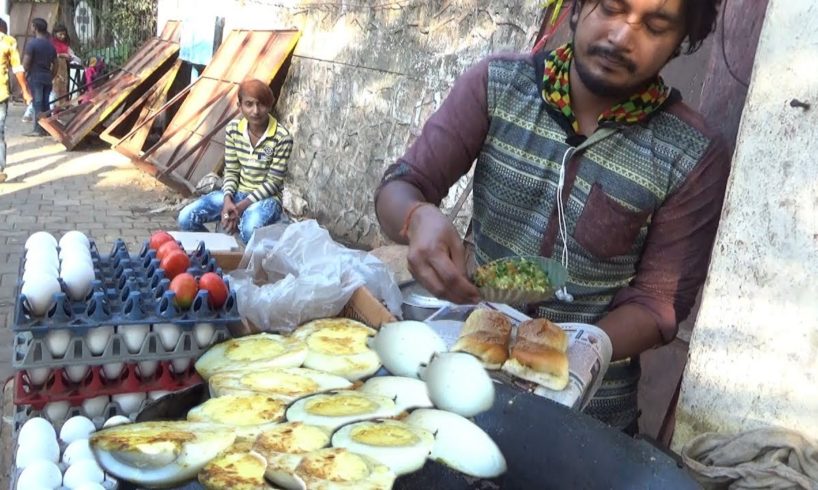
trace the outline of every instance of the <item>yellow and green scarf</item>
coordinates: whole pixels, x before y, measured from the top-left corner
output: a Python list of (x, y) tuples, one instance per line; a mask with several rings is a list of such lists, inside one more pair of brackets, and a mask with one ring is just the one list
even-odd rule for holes
[[(549, 53), (545, 60), (542, 98), (549, 104), (568, 118), (575, 132), (579, 132), (579, 125), (571, 106), (569, 78), (570, 66), (573, 56), (573, 50), (570, 43), (557, 48)], [(601, 114), (598, 119), (600, 125), (604, 123), (624, 123), (631, 124), (643, 121), (666, 101), (670, 94), (670, 88), (666, 86), (661, 78), (657, 76), (655, 80), (642, 91), (634, 94), (626, 100), (616, 104)]]

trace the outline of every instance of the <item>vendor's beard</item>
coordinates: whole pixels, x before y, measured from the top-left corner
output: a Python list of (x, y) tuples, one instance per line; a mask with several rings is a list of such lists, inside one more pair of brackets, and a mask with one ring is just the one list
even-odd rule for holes
[[(615, 85), (610, 83), (603, 77), (598, 76), (592, 72), (588, 68), (584, 63), (583, 57), (580, 53), (575, 52), (572, 62), (576, 68), (576, 71), (583, 84), (590, 92), (599, 97), (623, 99), (629, 97), (639, 90), (646, 82), (640, 82), (636, 84), (625, 86)], [(626, 67), (630, 72), (634, 72), (636, 68), (629, 65)]]

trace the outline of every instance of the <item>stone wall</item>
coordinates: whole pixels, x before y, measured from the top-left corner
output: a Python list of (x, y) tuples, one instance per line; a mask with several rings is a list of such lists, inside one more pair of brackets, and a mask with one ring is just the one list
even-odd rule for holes
[[(493, 52), (526, 50), (532, 45), (541, 21), (541, 2), (534, 0), (501, 1), (489, 0), (300, 1), (245, 1), (196, 2), (196, 9), (207, 9), (226, 17), (226, 31), (232, 28), (255, 28), (296, 27), (303, 32), (276, 111), (279, 118), (295, 134), (296, 140), (290, 170), (288, 205), (316, 218), (342, 240), (367, 246), (378, 246), (383, 240), (374, 214), (373, 194), (384, 169), (398, 158), (419, 133), (423, 123), (446, 96), (457, 76), (484, 56)], [(184, 0), (166, 0), (160, 4), (160, 22), (175, 15), (173, 6), (185, 12)], [(451, 192), (444, 205), (449, 207), (456, 201), (464, 181)]]

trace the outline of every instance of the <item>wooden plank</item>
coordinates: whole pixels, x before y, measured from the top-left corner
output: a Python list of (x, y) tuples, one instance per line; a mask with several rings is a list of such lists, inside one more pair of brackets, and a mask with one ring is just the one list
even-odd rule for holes
[(3, 387), (2, 396), (2, 401), (0, 401), (0, 489), (4, 490), (10, 488), (11, 480), (11, 471), (14, 454), (13, 422), (14, 418), (14, 407), (13, 402), (14, 380), (10, 378)]

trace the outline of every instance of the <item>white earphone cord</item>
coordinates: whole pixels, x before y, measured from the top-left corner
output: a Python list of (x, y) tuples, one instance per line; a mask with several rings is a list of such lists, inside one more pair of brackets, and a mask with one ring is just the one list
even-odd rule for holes
[[(565, 216), (563, 196), (563, 191), (565, 183), (566, 165), (574, 153), (574, 148), (569, 148), (565, 153), (563, 157), (559, 173), (559, 178), (557, 190), (557, 206), (559, 233), (563, 246), (561, 256), (561, 262), (566, 271), (568, 270), (569, 262), (567, 239), (568, 235), (567, 226), (567, 221)], [(567, 287), (565, 286), (555, 293), (558, 300), (569, 303), (573, 301), (573, 296), (567, 291)]]

